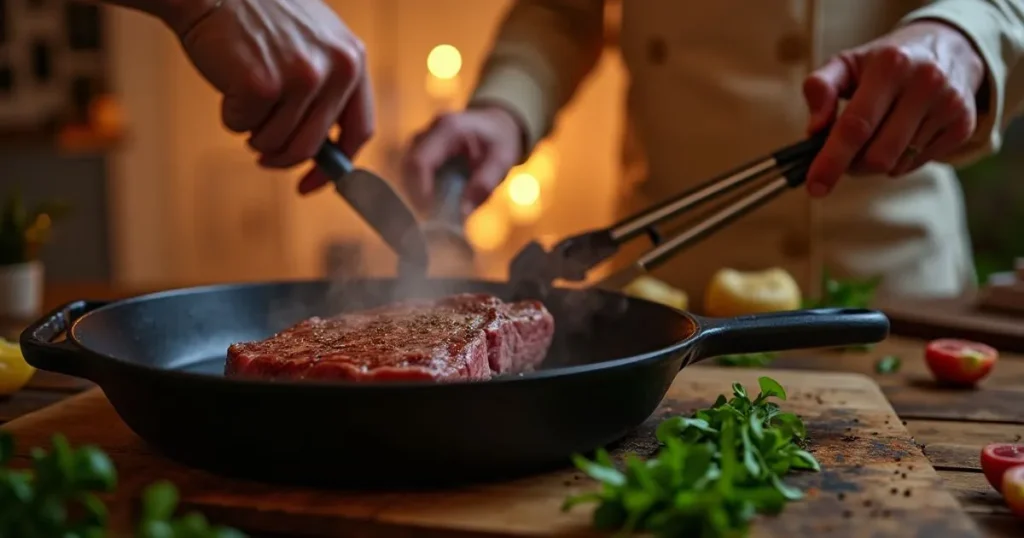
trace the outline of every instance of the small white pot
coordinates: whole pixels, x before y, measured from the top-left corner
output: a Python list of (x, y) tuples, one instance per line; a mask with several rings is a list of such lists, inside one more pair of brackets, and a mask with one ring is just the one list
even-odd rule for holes
[(44, 270), (43, 264), (39, 260), (11, 265), (0, 265), (0, 316), (15, 318), (24, 318), (29, 319), (37, 317), (40, 313), (43, 300)]

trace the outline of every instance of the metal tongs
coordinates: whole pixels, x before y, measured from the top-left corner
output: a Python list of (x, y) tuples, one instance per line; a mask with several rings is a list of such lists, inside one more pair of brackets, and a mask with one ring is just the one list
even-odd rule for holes
[[(556, 279), (579, 282), (585, 280), (588, 272), (614, 255), (623, 244), (641, 235), (649, 237), (654, 247), (632, 264), (597, 282), (593, 287), (618, 290), (661, 264), (681, 250), (692, 245), (740, 217), (761, 206), (787, 190), (803, 185), (811, 162), (823, 146), (828, 134), (826, 129), (808, 139), (792, 145), (712, 179), (648, 210), (632, 215), (609, 227), (578, 234), (562, 240), (548, 251), (535, 241), (522, 248), (510, 263), (510, 283), (516, 297), (544, 298)], [(764, 184), (721, 204), (712, 214), (685, 230), (665, 240), (654, 227), (703, 203), (760, 180)]]

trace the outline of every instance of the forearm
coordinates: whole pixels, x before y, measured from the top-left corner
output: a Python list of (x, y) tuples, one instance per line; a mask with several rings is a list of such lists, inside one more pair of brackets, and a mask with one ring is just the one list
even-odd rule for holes
[(507, 109), (516, 117), (524, 131), (524, 153), (528, 154), (537, 142), (550, 132), (559, 109), (569, 101), (584, 78), (592, 71), (603, 51), (604, 0), (517, 0), (505, 17), (482, 71), (480, 78), (469, 105), (496, 104)]
[(169, 26), (179, 36), (219, 3), (219, 0), (86, 0), (91, 2), (104, 3), (134, 9), (154, 16)]
[(967, 164), (999, 150), (1001, 146), (1002, 134), (1010, 121), (1019, 113), (1024, 99), (1024, 4), (1018, 0), (936, 0), (908, 15), (903, 22), (908, 23), (918, 20), (938, 20), (957, 28), (973, 42), (986, 66), (986, 78), (977, 97), (978, 121), (974, 136), (947, 161), (958, 165)]

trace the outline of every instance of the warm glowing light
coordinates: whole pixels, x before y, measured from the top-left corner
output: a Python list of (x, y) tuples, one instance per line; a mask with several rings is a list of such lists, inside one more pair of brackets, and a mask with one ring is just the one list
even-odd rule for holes
[(462, 65), (462, 59), (461, 54), (457, 48), (448, 44), (442, 44), (434, 47), (427, 56), (427, 65), (429, 73), (437, 78), (446, 80), (455, 78), (460, 72)]
[(538, 146), (525, 164), (532, 174), (543, 184), (548, 184), (553, 180), (556, 173), (556, 169), (557, 161), (554, 149), (549, 144), (543, 144)]
[(518, 173), (511, 178), (508, 183), (508, 195), (510, 199), (514, 204), (522, 206), (530, 206), (536, 204), (540, 196), (540, 185), (536, 177), (528, 173)]
[(515, 224), (526, 225), (530, 225), (536, 223), (539, 219), (542, 212), (542, 208), (541, 204), (521, 205), (513, 203), (508, 208), (510, 217)]
[(502, 215), (494, 211), (492, 207), (482, 206), (467, 218), (465, 225), (466, 238), (474, 248), (483, 251), (494, 251), (500, 248), (506, 241), (510, 232), (509, 224)]

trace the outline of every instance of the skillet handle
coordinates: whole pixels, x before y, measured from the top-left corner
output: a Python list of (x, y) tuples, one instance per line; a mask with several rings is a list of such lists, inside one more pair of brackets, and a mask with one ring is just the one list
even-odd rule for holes
[(87, 363), (83, 360), (84, 352), (64, 337), (74, 322), (86, 314), (108, 304), (108, 301), (78, 300), (59, 306), (31, 325), (22, 332), (19, 339), (23, 355), (30, 365), (39, 369), (92, 380)]
[(824, 309), (801, 310), (726, 318), (696, 318), (701, 327), (696, 361), (722, 355), (861, 345), (880, 342), (888, 336), (890, 327), (888, 318), (880, 311), (865, 309), (824, 308)]

